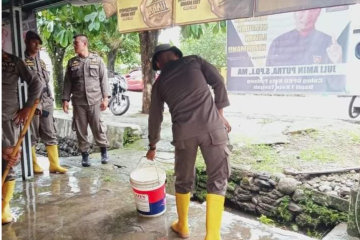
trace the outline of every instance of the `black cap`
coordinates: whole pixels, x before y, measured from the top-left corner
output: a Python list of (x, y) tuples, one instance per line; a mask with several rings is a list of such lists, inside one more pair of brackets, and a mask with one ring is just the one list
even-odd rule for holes
[(25, 41), (26, 41), (30, 40), (35, 39), (40, 41), (40, 44), (42, 44), (42, 41), (40, 37), (37, 33), (32, 31), (28, 31), (26, 34)]
[(172, 46), (169, 44), (161, 44), (157, 46), (156, 45), (152, 59), (152, 67), (154, 71), (159, 70), (159, 69), (156, 64), (156, 60), (158, 55), (162, 52), (168, 51), (172, 51), (180, 57), (180, 58), (183, 57), (183, 54), (180, 49), (179, 50), (176, 46)]

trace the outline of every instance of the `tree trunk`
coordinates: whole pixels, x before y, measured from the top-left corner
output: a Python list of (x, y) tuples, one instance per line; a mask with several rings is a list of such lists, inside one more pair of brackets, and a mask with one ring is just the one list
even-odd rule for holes
[(55, 93), (54, 94), (56, 107), (61, 107), (62, 105), (62, 96), (64, 77), (63, 60), (65, 55), (66, 49), (59, 46), (55, 46), (57, 47), (52, 47), (53, 51), (48, 51), (52, 62), (53, 68), (53, 75), (54, 89)]
[(158, 43), (159, 30), (154, 30), (150, 31), (146, 31), (139, 33), (140, 41), (141, 58), (142, 66), (142, 71), (144, 86), (143, 92), (142, 113), (147, 114), (149, 113), (151, 98), (152, 83), (154, 82), (155, 78), (155, 72), (152, 70), (151, 61), (154, 49)]
[(117, 57), (118, 49), (112, 49), (111, 51), (107, 53), (107, 57), (108, 61), (107, 66), (108, 71), (114, 72), (115, 68), (115, 64)]

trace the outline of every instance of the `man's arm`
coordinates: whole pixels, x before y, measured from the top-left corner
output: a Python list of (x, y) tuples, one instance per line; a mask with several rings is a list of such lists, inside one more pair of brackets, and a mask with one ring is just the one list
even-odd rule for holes
[(68, 113), (69, 103), (71, 94), (71, 90), (72, 86), (71, 87), (70, 68), (70, 61), (69, 61), (67, 66), (65, 75), (64, 79), (64, 83), (62, 96), (63, 106), (63, 110), (67, 115)]
[(68, 102), (70, 101), (71, 91), (71, 86), (70, 69), (70, 62), (69, 60), (67, 67), (66, 66), (66, 71), (64, 79), (64, 83), (62, 95), (62, 101), (66, 101)]
[(161, 139), (160, 138), (161, 124), (163, 120), (164, 104), (163, 100), (162, 100), (159, 92), (157, 83), (155, 83), (153, 87), (151, 98), (150, 110), (149, 112), (148, 129), (149, 133), (148, 137), (149, 139), (149, 143), (151, 147), (155, 147), (157, 142)]
[(102, 94), (103, 99), (100, 106), (101, 110), (104, 111), (107, 109), (108, 105), (109, 88), (108, 83), (107, 69), (102, 59), (100, 59), (99, 78), (100, 82), (100, 86)]
[(39, 75), (33, 74), (32, 75), (22, 60), (19, 60), (17, 65), (19, 73), (20, 78), (27, 83), (28, 87), (28, 99), (24, 106), (24, 107), (28, 107), (31, 108), (34, 104), (36, 99), (40, 98), (43, 89), (43, 85), (41, 81), (38, 76)]
[(25, 123), (28, 118), (30, 114), (31, 108), (35, 103), (35, 100), (39, 98), (41, 94), (43, 89), (43, 85), (37, 74), (33, 74), (29, 71), (24, 62), (20, 59), (18, 59), (16, 66), (18, 70), (19, 76), (21, 80), (26, 82), (28, 86), (28, 97), (27, 101), (24, 105), (24, 107), (17, 112), (13, 119), (15, 124), (18, 125), (21, 123)]
[(102, 93), (102, 95), (103, 99), (107, 99), (109, 95), (108, 77), (107, 70), (107, 69), (103, 60), (101, 58), (100, 62), (99, 77), (100, 81), (100, 85)]
[(205, 60), (199, 57), (199, 60), (201, 64), (201, 68), (203, 75), (204, 75), (207, 82), (213, 89), (215, 96), (215, 102), (217, 109), (222, 109), (230, 105), (230, 103), (228, 99), (227, 90), (226, 90), (223, 78), (215, 67), (211, 64)]
[(205, 60), (199, 57), (199, 59), (201, 63), (201, 69), (205, 78), (207, 82), (213, 89), (215, 96), (215, 104), (226, 128), (229, 133), (231, 130), (231, 126), (223, 114), (223, 108), (224, 108), (230, 105), (230, 104), (224, 82), (223, 78), (214, 66)]

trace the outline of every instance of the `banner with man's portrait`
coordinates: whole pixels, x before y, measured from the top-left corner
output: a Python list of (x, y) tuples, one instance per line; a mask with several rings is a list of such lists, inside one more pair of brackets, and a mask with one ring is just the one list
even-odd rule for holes
[(347, 81), (352, 69), (347, 62), (354, 62), (353, 46), (357, 39), (349, 36), (352, 32), (351, 19), (355, 11), (351, 11), (352, 5), (334, 8), (314, 9), (253, 18), (228, 21), (227, 68), (227, 86), (229, 91), (242, 92), (277, 93), (348, 93)]
[(254, 12), (254, 16), (261, 16), (273, 14), (293, 11), (297, 11), (307, 9), (320, 8), (334, 6), (340, 6), (358, 3), (360, 3), (360, 0), (301, 0), (303, 1), (295, 0), (255, 0), (256, 7)]

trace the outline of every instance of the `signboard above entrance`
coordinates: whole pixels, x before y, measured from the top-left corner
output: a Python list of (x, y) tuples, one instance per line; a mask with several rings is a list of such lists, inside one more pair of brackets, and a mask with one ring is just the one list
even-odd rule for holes
[(186, 24), (208, 22), (213, 21), (217, 21), (225, 19), (234, 19), (251, 17), (253, 13), (253, 0), (177, 0), (175, 2), (174, 23), (177, 25), (182, 25)]
[(353, 4), (360, 3), (360, 0), (130, 0), (102, 0), (103, 4), (107, 7), (107, 16), (111, 16), (114, 4), (109, 5), (112, 1), (117, 1), (117, 11), (119, 31), (123, 33), (165, 28), (174, 26), (209, 22), (223, 20), (227, 20), (247, 18), (255, 16), (260, 16), (318, 8), (349, 5)]
[(303, 10), (307, 9), (327, 7), (336, 6), (347, 5), (351, 4), (360, 3), (360, 0), (256, 0), (256, 8), (254, 12), (254, 16), (259, 16), (268, 15), (287, 12)]
[(118, 0), (117, 3), (117, 13), (119, 29), (120, 32), (128, 32), (141, 31), (155, 29), (159, 29), (168, 27), (172, 25), (173, 4), (173, 0), (134, 0), (130, 1)]

